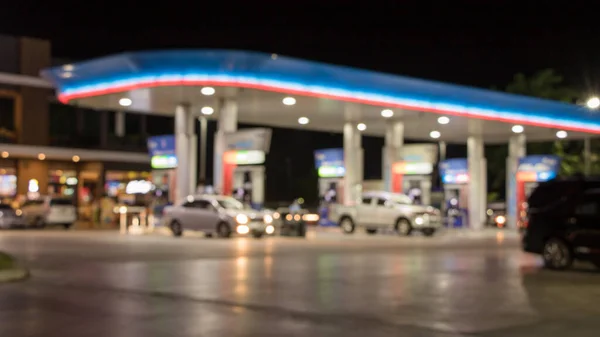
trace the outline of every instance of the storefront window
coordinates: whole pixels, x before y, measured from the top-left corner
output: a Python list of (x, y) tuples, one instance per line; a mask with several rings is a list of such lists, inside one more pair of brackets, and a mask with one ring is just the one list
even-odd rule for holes
[(74, 197), (75, 195), (78, 183), (77, 172), (74, 170), (49, 170), (48, 195), (52, 196), (67, 197)]
[(0, 198), (10, 198), (15, 196), (17, 192), (17, 183), (16, 170), (13, 168), (0, 168)]
[(139, 203), (139, 197), (148, 193), (154, 188), (151, 182), (151, 176), (150, 172), (122, 171), (107, 171), (105, 179), (105, 190), (108, 196), (115, 197), (120, 203), (135, 204)]

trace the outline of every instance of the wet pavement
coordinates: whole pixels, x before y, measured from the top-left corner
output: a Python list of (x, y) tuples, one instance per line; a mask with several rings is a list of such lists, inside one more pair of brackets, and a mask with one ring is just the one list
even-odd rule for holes
[(539, 258), (521, 253), (517, 235), (506, 232), (488, 232), (470, 235), (450, 233), (431, 238), (357, 235), (349, 237), (336, 233), (312, 233), (309, 239), (271, 238), (257, 240), (238, 238), (228, 240), (187, 237), (179, 239), (162, 236), (123, 236), (110, 232), (76, 231), (1, 231), (0, 249), (12, 253), (23, 263), (31, 267), (32, 278), (27, 282), (0, 285), (0, 336), (183, 336), (505, 336), (598, 336), (600, 329), (600, 274), (584, 263), (571, 272), (552, 272), (540, 269)]

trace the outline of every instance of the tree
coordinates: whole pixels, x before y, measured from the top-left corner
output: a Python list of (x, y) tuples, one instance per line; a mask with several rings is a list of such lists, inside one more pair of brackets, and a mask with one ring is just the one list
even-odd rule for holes
[[(506, 86), (505, 91), (510, 93), (570, 103), (574, 103), (578, 96), (577, 92), (564, 84), (564, 78), (553, 69), (545, 69), (536, 73), (529, 77), (521, 73), (515, 75), (511, 83)], [(581, 154), (583, 147), (580, 142), (564, 141), (548, 142), (528, 143), (527, 148), (527, 154), (548, 154), (552, 153), (558, 155), (562, 158), (561, 170), (561, 174), (570, 175), (583, 171), (583, 162)], [(505, 145), (493, 149), (494, 151), (487, 152), (488, 168), (494, 168), (490, 171), (489, 184), (490, 190), (503, 191), (506, 181), (506, 159), (508, 152)], [(599, 165), (593, 165), (594, 168)]]

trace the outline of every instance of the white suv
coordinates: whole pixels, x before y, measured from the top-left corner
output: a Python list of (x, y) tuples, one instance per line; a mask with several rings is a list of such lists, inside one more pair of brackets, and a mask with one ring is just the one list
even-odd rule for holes
[(39, 199), (27, 200), (21, 207), (26, 223), (29, 225), (41, 228), (52, 225), (61, 225), (68, 229), (72, 226), (77, 219), (77, 210), (71, 199), (51, 197), (43, 197)]

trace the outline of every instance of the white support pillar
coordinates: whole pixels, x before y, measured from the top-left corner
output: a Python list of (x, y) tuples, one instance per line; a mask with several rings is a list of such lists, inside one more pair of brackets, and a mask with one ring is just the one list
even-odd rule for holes
[(217, 131), (215, 135), (214, 154), (213, 185), (218, 193), (222, 193), (223, 187), (223, 155), (226, 150), (226, 140), (225, 138), (226, 134), (237, 131), (237, 116), (238, 108), (236, 100), (232, 99), (222, 99), (219, 105), (220, 111), (219, 111)]
[(178, 160), (178, 164), (176, 178), (176, 193), (175, 202), (182, 202), (190, 193), (189, 186), (190, 188), (190, 145), (189, 122), (192, 116), (189, 105), (181, 104), (176, 107), (175, 114), (175, 141), (176, 155)]
[(470, 135), (467, 140), (468, 160), (469, 178), (470, 176), (468, 203), (468, 219), (470, 228), (475, 229), (482, 229), (485, 219), (485, 215), (487, 203), (487, 180), (486, 167), (484, 153), (484, 143), (481, 135)]
[(510, 137), (508, 146), (509, 148), (506, 164), (506, 187), (507, 219), (507, 227), (516, 228), (518, 216), (517, 215), (517, 197), (516, 192), (517, 182), (516, 177), (519, 159), (526, 156), (526, 137), (523, 133)]
[(115, 135), (119, 137), (124, 137), (125, 135), (125, 125), (126, 113), (123, 111), (117, 111), (115, 115)]
[(252, 184), (252, 196), (251, 194), (252, 203), (260, 209), (264, 206), (265, 182), (265, 166), (257, 166), (251, 171), (250, 176)]
[(382, 176), (384, 183), (384, 189), (387, 191), (392, 191), (392, 181), (391, 176), (393, 163), (402, 159), (401, 155), (404, 139), (404, 123), (400, 121), (393, 121), (386, 125), (385, 144), (383, 150)]
[(195, 132), (196, 120), (191, 113), (188, 123), (188, 127), (189, 157), (189, 188), (190, 194), (196, 194), (197, 187), (198, 167), (198, 137)]
[(343, 130), (344, 164), (346, 170), (344, 180), (344, 204), (348, 205), (357, 202), (360, 196), (363, 170), (362, 165), (363, 156), (361, 144), (361, 134), (359, 130), (357, 130), (357, 123), (351, 122), (345, 122)]

